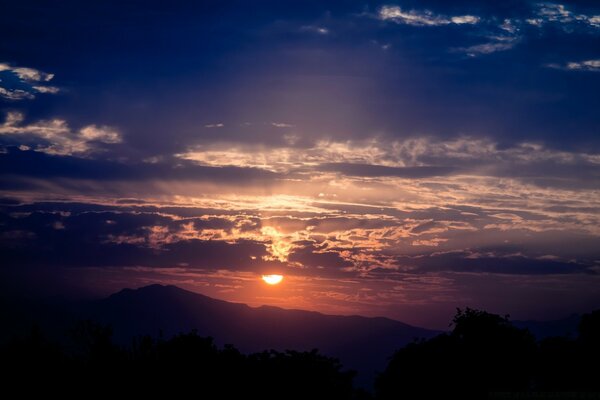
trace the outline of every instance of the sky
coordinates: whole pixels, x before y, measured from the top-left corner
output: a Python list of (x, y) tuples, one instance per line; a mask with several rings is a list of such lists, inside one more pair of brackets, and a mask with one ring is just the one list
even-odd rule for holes
[[(599, 308), (600, 296), (600, 4), (590, 1), (277, 1), (82, 1), (40, 2), (3, 2), (0, 14), (0, 200), (0, 266), (3, 290), (29, 295), (104, 296), (122, 288), (157, 283), (173, 284), (224, 300), (342, 314), (381, 315), (426, 327), (445, 328), (456, 307), (476, 307), (522, 319), (549, 319)], [(284, 275), (283, 283), (268, 287), (259, 277), (270, 272)]]

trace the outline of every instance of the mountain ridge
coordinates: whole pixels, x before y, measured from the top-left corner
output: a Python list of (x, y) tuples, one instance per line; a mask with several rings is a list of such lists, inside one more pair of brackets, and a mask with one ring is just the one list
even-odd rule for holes
[(245, 306), (251, 309), (268, 309), (295, 312), (310, 313), (330, 317), (355, 317), (373, 320), (380, 320), (392, 321), (404, 325), (421, 329), (436, 331), (437, 330), (418, 327), (392, 318), (381, 316), (366, 316), (358, 314), (331, 314), (318, 311), (295, 308), (288, 308), (266, 304), (257, 306), (252, 306), (245, 303), (224, 300), (208, 296), (201, 293), (181, 288), (175, 285), (152, 284), (136, 288), (124, 288), (108, 296), (107, 298), (112, 298), (123, 294), (138, 293), (145, 291), (161, 289), (174, 290), (187, 293), (196, 296), (215, 302), (232, 304)]
[(127, 344), (134, 336), (147, 335), (168, 337), (195, 329), (199, 335), (213, 337), (218, 345), (232, 344), (243, 352), (255, 352), (269, 349), (280, 350), (311, 350), (316, 348), (326, 355), (339, 358), (346, 367), (359, 371), (358, 381), (371, 382), (377, 372), (383, 369), (387, 360), (395, 351), (415, 339), (432, 337), (440, 332), (412, 326), (386, 317), (367, 317), (356, 315), (331, 315), (318, 312), (267, 306), (252, 307), (242, 303), (229, 302), (186, 290), (178, 287), (154, 284), (136, 289), (124, 289), (106, 298), (93, 302), (87, 310), (89, 318), (113, 326), (116, 341)]
[[(133, 289), (125, 288), (101, 299), (59, 305), (42, 302), (34, 304), (14, 302), (8, 307), (4, 303), (0, 309), (4, 320), (19, 322), (13, 325), (24, 332), (35, 323), (60, 340), (75, 321), (89, 319), (112, 327), (114, 340), (125, 347), (131, 345), (133, 338), (149, 335), (158, 338), (167, 338), (194, 330), (201, 336), (212, 336), (219, 347), (230, 343), (244, 353), (250, 353), (273, 349), (280, 351), (288, 350), (308, 351), (316, 348), (325, 355), (338, 358), (346, 368), (358, 371), (357, 384), (369, 388), (377, 373), (381, 371), (395, 351), (416, 339), (432, 337), (442, 332), (413, 326), (387, 317), (368, 317), (357, 315), (333, 315), (312, 311), (265, 305), (256, 307), (214, 298), (172, 285), (154, 284)], [(566, 319), (551, 321), (512, 321), (517, 327), (530, 329), (539, 339), (570, 329), (578, 322), (578, 316), (573, 315)], [(8, 331), (3, 333), (6, 338), (10, 336)]]

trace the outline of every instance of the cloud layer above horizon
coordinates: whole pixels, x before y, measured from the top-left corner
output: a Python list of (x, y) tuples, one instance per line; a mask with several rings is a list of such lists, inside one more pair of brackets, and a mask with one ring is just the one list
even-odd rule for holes
[[(600, 7), (584, 2), (533, 2), (421, 1), (348, 3), (207, 1), (196, 4), (126, 3), (116, 15), (110, 3), (63, 2), (52, 7), (36, 2), (14, 2), (0, 18), (0, 34), (9, 39), (0, 43), (0, 245), (3, 273), (25, 281), (47, 276), (91, 289), (138, 285), (155, 281), (174, 283), (231, 300), (344, 313), (382, 314), (433, 326), (456, 306), (473, 305), (529, 316), (581, 310), (599, 305), (600, 230)], [(285, 289), (267, 291), (255, 283), (260, 273), (285, 273)]]

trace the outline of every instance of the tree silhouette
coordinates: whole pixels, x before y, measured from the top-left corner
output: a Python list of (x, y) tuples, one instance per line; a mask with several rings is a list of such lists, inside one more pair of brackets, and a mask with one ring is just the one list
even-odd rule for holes
[(453, 321), (454, 328), (450, 334), (442, 334), (429, 340), (412, 343), (395, 353), (386, 369), (379, 377), (376, 383), (376, 395), (382, 399), (424, 399), (444, 397), (453, 397), (466, 399), (475, 398), (484, 398), (489, 392), (512, 391), (524, 391), (530, 388), (533, 362), (536, 350), (535, 340), (529, 332), (513, 327), (507, 318), (481, 311), (467, 308), (465, 311), (458, 309)]
[[(29, 397), (43, 392), (46, 397), (55, 394), (65, 397), (109, 396), (227, 398), (288, 399), (322, 398), (331, 399), (361, 399), (370, 397), (369, 393), (353, 388), (354, 372), (345, 370), (339, 360), (323, 355), (316, 351), (271, 350), (245, 355), (230, 344), (219, 348), (210, 337), (200, 337), (196, 331), (178, 334), (170, 338), (144, 336), (133, 338), (131, 346), (121, 347), (113, 344), (111, 327), (88, 321), (80, 321), (71, 330), (66, 341), (60, 345), (47, 339), (39, 328), (34, 327), (29, 334), (14, 339), (0, 349), (0, 366), (4, 372), (0, 377), (4, 391), (17, 390), (21, 397)], [(507, 317), (468, 308), (456, 312), (452, 322), (452, 331), (427, 340), (416, 341), (397, 351), (376, 381), (375, 394), (377, 399), (419, 399), (442, 398), (481, 399), (494, 392), (559, 391), (600, 391), (598, 360), (600, 356), (600, 310), (582, 316), (577, 339), (558, 337), (545, 339), (537, 343), (528, 331), (514, 327)]]
[(600, 358), (600, 310), (596, 310), (588, 314), (584, 314), (580, 322), (578, 343), (579, 351), (577, 363), (577, 369), (581, 371), (581, 379), (578, 383), (582, 389), (593, 391), (600, 391), (600, 366), (599, 362)]
[(572, 391), (576, 390), (595, 391), (600, 390), (600, 366), (597, 362), (600, 358), (600, 309), (582, 316), (579, 326), (579, 335), (577, 339), (566, 338), (562, 337), (548, 338), (542, 341), (539, 346), (536, 383), (539, 390), (556, 391)]
[(94, 395), (112, 396), (116, 394), (147, 396), (189, 397), (190, 392), (200, 398), (256, 398), (261, 399), (306, 398), (351, 399), (356, 395), (353, 386), (354, 371), (344, 371), (340, 362), (336, 359), (324, 356), (316, 350), (308, 352), (289, 351), (281, 352), (272, 350), (248, 355), (244, 355), (231, 345), (218, 349), (212, 338), (199, 336), (196, 331), (177, 335), (168, 340), (160, 339), (156, 340), (148, 336), (135, 338), (130, 348), (121, 348), (112, 342), (112, 330), (108, 327), (89, 321), (81, 321), (71, 330), (69, 346), (62, 348), (47, 341), (39, 330), (33, 330), (31, 335), (15, 340), (0, 351), (3, 366), (8, 373), (4, 376), (5, 380), (23, 386), (32, 382), (42, 382), (46, 391), (83, 397)]

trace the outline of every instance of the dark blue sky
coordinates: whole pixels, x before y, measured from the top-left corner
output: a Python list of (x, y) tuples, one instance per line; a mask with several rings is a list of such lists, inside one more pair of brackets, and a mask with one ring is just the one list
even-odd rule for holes
[[(432, 325), (455, 305), (478, 304), (506, 311), (520, 307), (497, 297), (510, 286), (516, 297), (531, 293), (522, 309), (525, 317), (588, 308), (600, 299), (584, 276), (595, 276), (599, 270), (600, 162), (600, 5), (594, 2), (460, 1), (200, 1), (4, 2), (0, 8), (0, 190), (3, 197), (1, 239), (5, 269), (32, 268), (17, 279), (26, 282), (47, 273), (73, 290), (134, 286), (151, 280), (167, 280), (218, 296), (258, 304), (267, 303), (337, 312), (384, 314)], [(241, 283), (274, 268), (297, 278), (296, 291), (266, 295)], [(337, 287), (327, 280), (342, 276), (361, 285)], [(107, 270), (123, 276), (109, 285), (102, 275)], [(488, 293), (473, 289), (475, 280), (489, 289)], [(90, 273), (103, 284), (89, 285)], [(417, 320), (423, 309), (432, 317)], [(214, 219), (217, 227), (201, 225)], [(88, 261), (86, 254), (103, 254)]]

